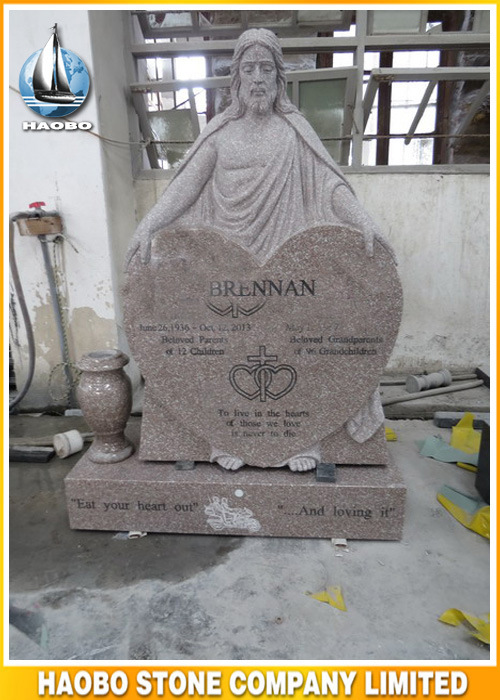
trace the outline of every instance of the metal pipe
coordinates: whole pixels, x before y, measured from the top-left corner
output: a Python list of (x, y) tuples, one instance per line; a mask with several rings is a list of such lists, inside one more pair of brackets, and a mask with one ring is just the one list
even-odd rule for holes
[(459, 384), (429, 390), (390, 398), (382, 399), (382, 406), (424, 398), (431, 396), (465, 390), (475, 388), (485, 384), (482, 380), (475, 380), (477, 381), (466, 382)]
[[(395, 379), (388, 378), (379, 380), (380, 386), (397, 386), (406, 384), (406, 379)], [(461, 381), (465, 381), (469, 379), (477, 379), (478, 375), (473, 372), (469, 372), (468, 374), (451, 374), (452, 381), (456, 382)]]
[(48, 279), (52, 303), (56, 324), (59, 340), (60, 349), (69, 390), (68, 396), (70, 405), (76, 405), (76, 399), (70, 367), (70, 360), (66, 344), (62, 316), (62, 311), (60, 306), (58, 292), (54, 274), (47, 246), (48, 243), (45, 236), (41, 235), (39, 238), (42, 249), (43, 258)]
[[(406, 385), (406, 379), (397, 379), (387, 378), (380, 381), (380, 386), (387, 386)], [(452, 375), (452, 381), (458, 381), (473, 380), (477, 379), (478, 374), (472, 373), (462, 374)]]

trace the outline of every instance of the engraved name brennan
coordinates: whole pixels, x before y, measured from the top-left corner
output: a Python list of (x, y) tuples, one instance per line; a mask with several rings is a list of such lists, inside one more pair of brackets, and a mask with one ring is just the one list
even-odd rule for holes
[(210, 286), (210, 296), (233, 296), (237, 297), (260, 296), (315, 296), (315, 280), (300, 280), (296, 281), (290, 280), (266, 280), (245, 282), (226, 281), (211, 281)]

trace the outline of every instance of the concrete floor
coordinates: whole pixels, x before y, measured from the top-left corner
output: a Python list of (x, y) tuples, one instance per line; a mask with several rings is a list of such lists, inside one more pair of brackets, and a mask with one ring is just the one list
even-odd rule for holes
[[(348, 550), (338, 557), (330, 540), (313, 540), (153, 534), (132, 541), (110, 532), (71, 531), (68, 526), (62, 481), (80, 455), (62, 461), (55, 457), (48, 464), (12, 463), (10, 469), (10, 659), (69, 660), (435, 660), (488, 660), (489, 648), (472, 638), (462, 627), (452, 628), (437, 621), (441, 612), (456, 607), (479, 615), (490, 611), (489, 542), (456, 522), (436, 500), (436, 493), (443, 483), (475, 496), (473, 473), (419, 456), (414, 441), (438, 433), (448, 440), (451, 431), (437, 428), (428, 420), (387, 420), (387, 425), (397, 431), (398, 441), (390, 444), (390, 450), (402, 471), (408, 490), (404, 539), (400, 542), (349, 542)], [(11, 435), (43, 435), (81, 426), (81, 419), (16, 416), (11, 421)], [(347, 609), (346, 613), (311, 598), (306, 592), (318, 592), (329, 586), (341, 586)], [(475, 410), (487, 410), (487, 389), (481, 389)]]

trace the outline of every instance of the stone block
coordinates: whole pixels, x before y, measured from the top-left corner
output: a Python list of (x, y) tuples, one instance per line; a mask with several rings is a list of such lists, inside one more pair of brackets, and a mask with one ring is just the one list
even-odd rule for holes
[(136, 453), (124, 462), (115, 464), (95, 464), (84, 455), (64, 480), (71, 529), (127, 531), (132, 530), (151, 532), (316, 538), (343, 537), (347, 539), (380, 540), (399, 540), (402, 536), (406, 490), (395, 464), (380, 466), (336, 467), (336, 483), (317, 482), (315, 472), (293, 473), (286, 468), (267, 470), (249, 467), (235, 472), (229, 472), (216, 465), (197, 463), (194, 470), (177, 470), (174, 463), (141, 462)]

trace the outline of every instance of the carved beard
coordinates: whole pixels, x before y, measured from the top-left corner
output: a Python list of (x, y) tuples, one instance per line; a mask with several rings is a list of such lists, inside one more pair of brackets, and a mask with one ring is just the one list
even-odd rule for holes
[(245, 111), (249, 110), (255, 114), (260, 116), (268, 114), (273, 111), (274, 101), (276, 97), (276, 91), (271, 92), (273, 93), (266, 92), (266, 94), (257, 96), (251, 95), (248, 97), (242, 97), (242, 100)]

